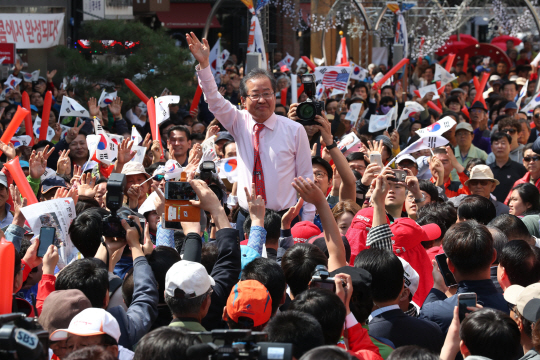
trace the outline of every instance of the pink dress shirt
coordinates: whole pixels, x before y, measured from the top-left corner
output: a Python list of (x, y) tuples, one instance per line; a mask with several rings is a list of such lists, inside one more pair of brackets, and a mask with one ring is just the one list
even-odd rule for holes
[[(264, 123), (265, 127), (260, 134), (260, 153), (265, 182), (267, 208), (277, 211), (286, 210), (297, 203), (297, 194), (291, 184), (295, 177), (301, 176), (313, 180), (313, 172), (311, 162), (311, 152), (307, 135), (303, 126), (296, 122), (285, 117), (272, 114)], [(210, 110), (216, 118), (231, 134), (235, 139), (237, 145), (238, 175), (238, 198), (239, 204), (243, 209), (248, 210), (248, 204), (244, 190), (246, 186), (251, 193), (252, 174), (254, 165), (254, 126), (256, 122), (247, 110), (239, 110), (219, 94), (217, 86), (209, 66), (201, 71), (198, 65), (197, 70), (199, 82)]]

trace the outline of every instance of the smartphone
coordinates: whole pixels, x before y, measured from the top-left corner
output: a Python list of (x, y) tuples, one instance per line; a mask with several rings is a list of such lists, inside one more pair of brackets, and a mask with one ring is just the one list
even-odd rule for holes
[(463, 320), (468, 312), (469, 313), (472, 312), (466, 308), (469, 307), (476, 307), (477, 301), (477, 297), (476, 293), (472, 292), (470, 293), (466, 293), (458, 294), (458, 299), (459, 313), (460, 321), (464, 321)]
[(371, 152), (370, 157), (369, 156), (370, 163), (376, 163), (381, 169), (382, 172), (383, 167), (381, 154), (377, 152)]
[(450, 271), (448, 267), (446, 254), (443, 253), (435, 256), (435, 259), (437, 263), (444, 280), (445, 284), (449, 287), (457, 285), (457, 281), (455, 280), (454, 275)]
[(39, 239), (39, 245), (38, 249), (37, 256), (41, 258), (45, 255), (50, 245), (54, 244), (56, 235), (56, 228), (52, 227), (41, 227)]
[(395, 176), (394, 178), (390, 178), (389, 180), (397, 182), (405, 182), (406, 176), (407, 176), (407, 172), (403, 170), (393, 170), (394, 176)]

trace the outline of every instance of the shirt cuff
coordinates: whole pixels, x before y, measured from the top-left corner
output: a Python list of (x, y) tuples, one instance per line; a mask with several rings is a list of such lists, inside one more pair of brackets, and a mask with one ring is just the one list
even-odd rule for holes
[(281, 229), (280, 232), (280, 237), (287, 237), (292, 236), (291, 231), (291, 229)]
[(352, 312), (348, 314), (345, 319), (345, 328), (348, 329), (358, 324), (358, 322), (353, 313)]

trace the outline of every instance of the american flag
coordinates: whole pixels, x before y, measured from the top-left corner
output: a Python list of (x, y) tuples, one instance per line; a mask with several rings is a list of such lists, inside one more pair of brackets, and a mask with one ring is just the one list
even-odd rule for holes
[(346, 72), (344, 73), (338, 73), (334, 71), (330, 71), (324, 74), (322, 84), (327, 88), (331, 88), (341, 90), (345, 92), (350, 74)]

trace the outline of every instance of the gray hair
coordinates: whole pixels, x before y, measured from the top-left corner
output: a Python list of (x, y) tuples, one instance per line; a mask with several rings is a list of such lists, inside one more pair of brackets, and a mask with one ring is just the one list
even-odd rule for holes
[(272, 73), (269, 72), (269, 71), (258, 68), (253, 68), (242, 80), (240, 86), (240, 95), (245, 98), (246, 98), (248, 94), (247, 81), (258, 78), (261, 78), (265, 77), (269, 79), (274, 93), (277, 91), (277, 83)]
[(165, 294), (165, 301), (171, 311), (172, 314), (179, 317), (186, 315), (198, 314), (201, 310), (204, 301), (209, 294), (208, 292), (197, 297), (191, 298), (178, 298)]

